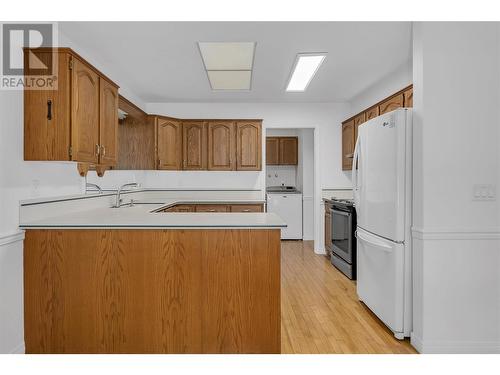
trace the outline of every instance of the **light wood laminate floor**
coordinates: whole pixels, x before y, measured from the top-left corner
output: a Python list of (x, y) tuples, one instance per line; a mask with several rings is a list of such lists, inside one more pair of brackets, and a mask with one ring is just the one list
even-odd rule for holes
[(408, 340), (398, 341), (389, 330), (357, 297), (355, 282), (351, 281), (331, 265), (328, 258), (314, 253), (312, 241), (282, 241), (281, 298), (282, 317), (281, 346), (283, 354), (300, 353), (417, 353)]

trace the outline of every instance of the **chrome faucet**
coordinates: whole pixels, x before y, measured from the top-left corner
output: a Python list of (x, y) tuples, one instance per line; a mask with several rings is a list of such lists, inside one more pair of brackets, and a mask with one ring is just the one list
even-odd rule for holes
[(104, 193), (103, 192), (102, 188), (98, 185), (93, 183), (86, 183), (86, 188), (85, 192), (86, 194), (90, 191), (89, 190), (88, 188), (91, 187), (95, 188), (98, 192), (100, 194)]
[(120, 197), (122, 190), (127, 187), (136, 187), (139, 185), (136, 183), (129, 183), (122, 185), (118, 190), (116, 196), (116, 202), (113, 208), (119, 208), (121, 204), (122, 199)]

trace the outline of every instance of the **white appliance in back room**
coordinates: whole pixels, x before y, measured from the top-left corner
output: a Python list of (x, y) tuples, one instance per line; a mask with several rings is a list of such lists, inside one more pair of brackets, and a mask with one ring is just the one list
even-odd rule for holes
[(410, 335), (412, 325), (411, 250), (412, 166), (412, 112), (408, 109), (398, 109), (370, 120), (359, 127), (358, 138), (355, 149), (352, 173), (354, 198), (357, 216), (357, 291), (359, 299), (367, 305), (393, 332), (396, 338), (401, 339)]
[(284, 220), (288, 227), (281, 229), (281, 239), (302, 239), (302, 193), (294, 187), (282, 186), (284, 187), (271, 187), (267, 188), (267, 195), (266, 199), (267, 203), (267, 212), (274, 212)]

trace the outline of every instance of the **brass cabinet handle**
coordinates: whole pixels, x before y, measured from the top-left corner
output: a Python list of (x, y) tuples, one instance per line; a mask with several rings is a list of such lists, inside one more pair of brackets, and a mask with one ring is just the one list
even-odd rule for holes
[(251, 212), (251, 210), (249, 209), (243, 209), (242, 212)]
[(101, 152), (102, 156), (105, 156), (106, 155), (106, 151), (105, 146), (102, 145), (101, 148)]
[(100, 151), (100, 147), (97, 143), (95, 146), (95, 155), (99, 155)]

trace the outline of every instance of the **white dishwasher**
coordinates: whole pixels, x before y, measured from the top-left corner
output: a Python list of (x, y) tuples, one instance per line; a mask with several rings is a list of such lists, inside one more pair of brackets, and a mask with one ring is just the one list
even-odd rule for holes
[(281, 239), (302, 239), (302, 193), (289, 193), (275, 192), (271, 193), (267, 192), (267, 212), (275, 213), (283, 219), (287, 225), (287, 227), (281, 229)]

